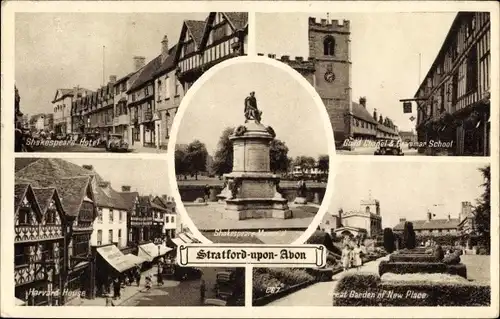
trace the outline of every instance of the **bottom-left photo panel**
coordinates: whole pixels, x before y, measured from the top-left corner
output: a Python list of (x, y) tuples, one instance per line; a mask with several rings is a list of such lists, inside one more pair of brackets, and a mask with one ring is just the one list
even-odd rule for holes
[(196, 268), (179, 266), (176, 259), (177, 245), (199, 242), (183, 222), (176, 209), (176, 204), (168, 185), (166, 160), (145, 159), (88, 158), (15, 158), (14, 212), (14, 274), (16, 305), (33, 306), (245, 306), (245, 268)]

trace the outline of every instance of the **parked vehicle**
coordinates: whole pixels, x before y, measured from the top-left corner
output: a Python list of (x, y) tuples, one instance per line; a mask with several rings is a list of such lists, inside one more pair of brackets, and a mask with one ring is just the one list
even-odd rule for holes
[(106, 143), (106, 150), (109, 151), (114, 152), (112, 151), (119, 152), (124, 152), (128, 151), (128, 143), (126, 142), (121, 134), (110, 134), (108, 139)]
[(217, 298), (224, 300), (226, 300), (233, 295), (234, 288), (235, 284), (235, 276), (234, 272), (227, 271), (217, 272), (216, 277), (215, 291)]
[(381, 142), (378, 147), (377, 149), (374, 153), (374, 155), (386, 155), (403, 156), (404, 154), (401, 147), (399, 143), (392, 141), (388, 141), (384, 142)]

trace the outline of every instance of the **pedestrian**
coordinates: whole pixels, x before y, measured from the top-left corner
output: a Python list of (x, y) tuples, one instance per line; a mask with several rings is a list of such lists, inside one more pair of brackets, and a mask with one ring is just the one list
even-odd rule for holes
[(205, 299), (206, 285), (205, 279), (204, 281), (202, 278), (200, 286), (200, 303), (203, 304)]
[(343, 249), (342, 252), (341, 258), (342, 260), (343, 270), (345, 271), (349, 268), (350, 260), (351, 256), (349, 246), (346, 244)]
[(121, 295), (121, 283), (118, 277), (116, 278), (115, 278), (113, 282), (114, 298), (116, 299), (120, 299)]
[(114, 301), (113, 303), (113, 299), (110, 294), (107, 294), (106, 297), (106, 306), (115, 306)]
[(354, 249), (352, 250), (353, 260), (353, 266), (357, 269), (355, 270), (359, 270), (359, 268), (362, 264), (361, 254), (362, 252), (360, 246), (359, 248), (359, 244), (356, 244)]
[(139, 288), (140, 284), (141, 278), (141, 273), (139, 269), (137, 269), (136, 272), (136, 279), (137, 285)]
[(204, 198), (205, 202), (208, 202), (210, 194), (210, 189), (211, 189), (209, 185), (207, 184), (206, 183), (204, 190)]
[(158, 286), (163, 286), (164, 283), (162, 274), (160, 271), (157, 276), (157, 280)]
[(145, 287), (146, 291), (149, 291), (151, 288), (151, 283), (152, 281), (150, 275), (147, 275), (145, 279)]

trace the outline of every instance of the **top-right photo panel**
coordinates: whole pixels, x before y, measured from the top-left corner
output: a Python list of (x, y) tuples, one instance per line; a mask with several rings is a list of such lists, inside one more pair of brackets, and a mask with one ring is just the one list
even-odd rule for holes
[(325, 105), (333, 128), (337, 154), (347, 155), (428, 156), (490, 156), (490, 129), (491, 41), (490, 14), (486, 12), (419, 12), (410, 13), (257, 13), (255, 23), (255, 40), (257, 53), (286, 63), (304, 76), (316, 90)]

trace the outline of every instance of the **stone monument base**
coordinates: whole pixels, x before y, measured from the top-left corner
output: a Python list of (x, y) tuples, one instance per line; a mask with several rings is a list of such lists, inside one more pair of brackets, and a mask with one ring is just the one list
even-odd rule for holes
[(250, 219), (267, 218), (288, 219), (293, 217), (292, 211), (288, 207), (287, 200), (282, 198), (250, 198), (240, 199), (227, 199), (225, 202), (226, 217), (229, 219), (238, 220)]

